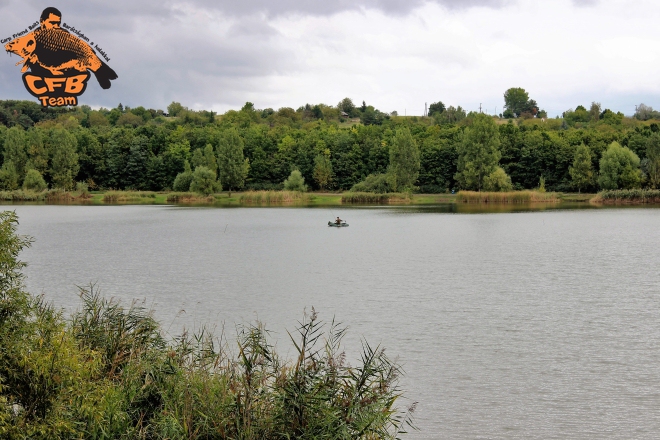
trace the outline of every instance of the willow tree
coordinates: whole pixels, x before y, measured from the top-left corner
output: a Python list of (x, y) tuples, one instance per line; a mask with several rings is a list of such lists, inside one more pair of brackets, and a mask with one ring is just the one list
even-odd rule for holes
[(242, 188), (249, 170), (249, 160), (244, 157), (244, 143), (236, 129), (234, 128), (225, 131), (219, 136), (218, 141), (217, 153), (219, 173), (219, 177), (222, 187), (227, 188), (230, 198), (232, 190)]

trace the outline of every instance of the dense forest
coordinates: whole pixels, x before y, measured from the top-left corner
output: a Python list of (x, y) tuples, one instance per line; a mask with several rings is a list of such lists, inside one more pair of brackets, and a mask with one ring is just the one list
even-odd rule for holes
[(363, 102), (360, 107), (346, 97), (336, 105), (306, 105), (299, 108), (258, 109), (251, 103), (221, 115), (208, 111), (193, 111), (175, 102), (163, 110), (123, 107), (94, 110), (87, 106), (59, 109), (42, 108), (38, 103), (27, 101), (0, 101), (0, 190), (57, 188), (72, 189), (81, 184), (91, 189), (188, 190), (195, 172), (214, 190), (281, 189), (293, 170), (299, 171), (309, 189), (334, 191), (355, 188), (365, 191), (410, 190), (425, 193), (447, 192), (456, 189), (494, 190), (546, 188), (557, 191), (594, 191), (600, 189), (655, 187), (659, 184), (660, 154), (659, 112), (641, 104), (632, 118), (603, 108), (597, 103), (568, 110), (561, 117), (550, 118), (523, 89), (509, 89), (505, 94), (505, 110), (502, 115), (490, 116), (435, 102), (426, 117), (408, 117), (382, 112)]

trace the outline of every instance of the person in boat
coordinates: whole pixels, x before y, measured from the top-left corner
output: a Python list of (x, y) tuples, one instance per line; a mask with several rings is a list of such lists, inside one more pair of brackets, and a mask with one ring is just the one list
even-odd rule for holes
[(342, 221), (338, 216), (335, 221), (335, 224), (339, 225), (343, 222)]

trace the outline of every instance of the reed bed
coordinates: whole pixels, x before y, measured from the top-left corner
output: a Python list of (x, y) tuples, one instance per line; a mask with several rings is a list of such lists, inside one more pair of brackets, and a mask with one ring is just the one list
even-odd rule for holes
[(22, 272), (25, 265), (17, 258), (31, 240), (16, 234), (18, 220), (15, 212), (0, 212), (0, 317), (0, 437), (10, 439), (92, 438), (97, 439), (240, 439), (247, 440), (316, 439), (395, 440), (413, 426), (414, 405), (401, 409), (400, 367), (386, 356), (384, 349), (363, 342), (360, 355), (349, 365), (342, 342), (346, 329), (333, 321), (324, 325), (313, 308), (290, 334), (293, 353), (291, 358), (281, 358), (262, 324), (237, 326), (235, 337), (229, 338), (206, 331), (169, 338), (150, 312), (137, 302), (126, 307), (115, 300), (103, 298), (95, 286), (80, 289), (81, 305), (77, 312), (67, 319), (56, 307), (25, 291)]
[(527, 191), (493, 192), (459, 191), (456, 197), (457, 203), (489, 203), (512, 204), (535, 203), (556, 203), (561, 201), (557, 193), (551, 192)]
[(178, 192), (174, 193), (167, 194), (166, 201), (169, 203), (213, 203), (217, 200), (212, 196), (207, 196), (192, 192)]
[(401, 203), (410, 203), (412, 200), (412, 195), (409, 193), (381, 193), (383, 194), (364, 192), (347, 192), (342, 194), (341, 202), (348, 204), (378, 204)]
[(591, 201), (595, 203), (612, 204), (660, 204), (660, 190), (654, 189), (630, 189), (628, 190), (608, 190), (600, 192)]
[(308, 202), (311, 200), (311, 196), (307, 193), (299, 191), (272, 191), (274, 190), (267, 191), (248, 191), (242, 194), (239, 199), (240, 203), (249, 204), (278, 204), (301, 203)]
[(22, 190), (17, 190), (13, 191), (0, 191), (0, 201), (45, 201), (48, 193), (47, 191), (39, 192), (30, 191)]
[(157, 194), (155, 192), (145, 191), (107, 191), (103, 196), (102, 200), (106, 203), (136, 202), (147, 201), (153, 201), (156, 197)]

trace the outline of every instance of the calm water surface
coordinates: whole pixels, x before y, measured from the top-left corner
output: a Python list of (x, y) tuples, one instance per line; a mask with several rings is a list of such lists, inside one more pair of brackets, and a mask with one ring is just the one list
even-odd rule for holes
[[(354, 350), (362, 336), (373, 344), (382, 343), (391, 357), (398, 357), (408, 373), (403, 383), (411, 400), (419, 401), (416, 421), (422, 431), (407, 436), (412, 439), (653, 439), (660, 431), (660, 209), (620, 209), (487, 214), (446, 214), (397, 208), (345, 209), (202, 209), (147, 206), (17, 206), (21, 233), (32, 235), (37, 241), (22, 257), (29, 262), (27, 287), (71, 311), (78, 306), (76, 286), (97, 282), (105, 294), (127, 300), (144, 299), (171, 333), (203, 324), (223, 325), (230, 334), (235, 323), (260, 320), (268, 324), (283, 351), (287, 351), (285, 327), (292, 330), (305, 309), (314, 306), (326, 320), (335, 317), (350, 327), (348, 346)], [(326, 222), (338, 215), (349, 220), (350, 228), (327, 228)]]

